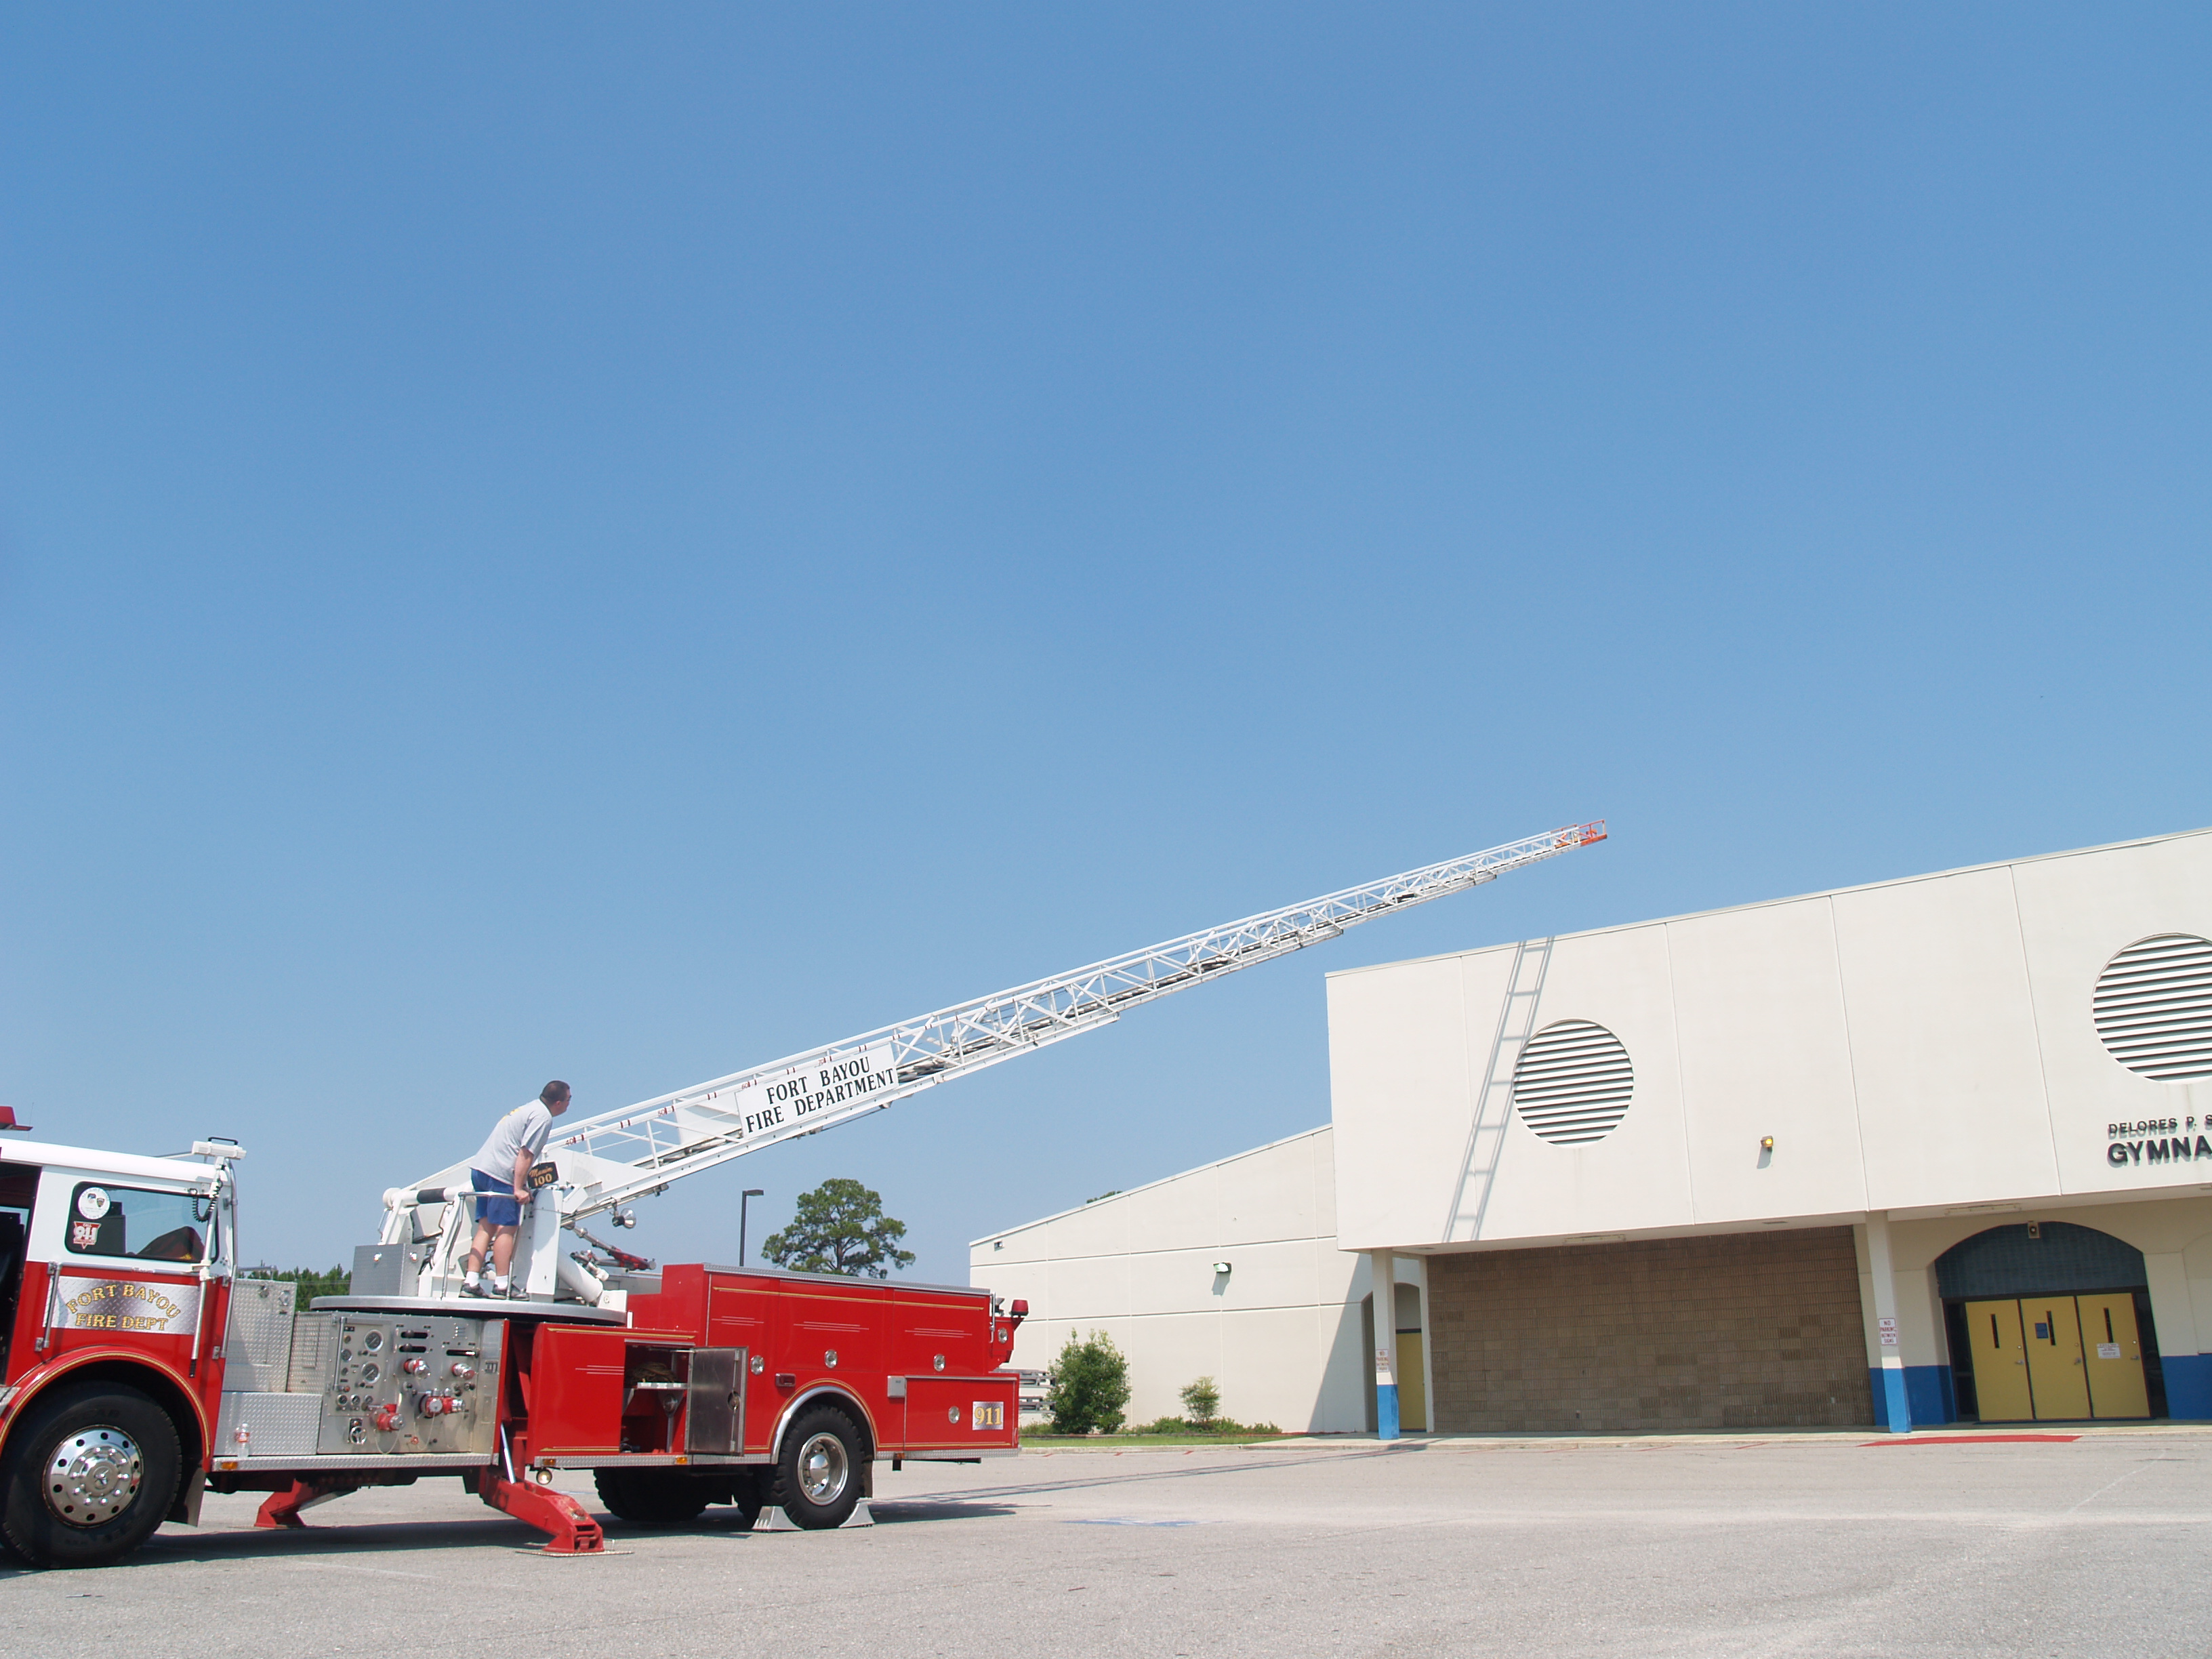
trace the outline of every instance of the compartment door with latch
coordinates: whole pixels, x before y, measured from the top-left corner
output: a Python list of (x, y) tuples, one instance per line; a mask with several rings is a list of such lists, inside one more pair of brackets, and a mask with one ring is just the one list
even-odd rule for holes
[(1016, 1443), (1018, 1377), (1013, 1372), (981, 1376), (910, 1376), (906, 1378), (906, 1444), (908, 1455), (926, 1456), (957, 1450), (965, 1452), (1011, 1448)]
[(723, 1455), (738, 1454), (744, 1449), (744, 1384), (748, 1354), (745, 1348), (696, 1348), (690, 1352), (686, 1397), (685, 1450), (690, 1454)]

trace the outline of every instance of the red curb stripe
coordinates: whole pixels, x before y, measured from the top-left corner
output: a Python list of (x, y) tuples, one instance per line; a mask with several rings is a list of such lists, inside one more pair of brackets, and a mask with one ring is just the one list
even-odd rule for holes
[(2018, 1433), (2014, 1434), (1905, 1436), (1862, 1443), (1863, 1448), (1907, 1445), (1963, 1444), (2037, 1443), (2072, 1443), (2082, 1437), (2080, 1434), (2049, 1433)]

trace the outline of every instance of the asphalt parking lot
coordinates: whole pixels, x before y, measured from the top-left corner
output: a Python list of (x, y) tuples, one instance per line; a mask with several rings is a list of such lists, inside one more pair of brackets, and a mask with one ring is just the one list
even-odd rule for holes
[(169, 1526), (130, 1565), (94, 1572), (6, 1571), (0, 1583), (10, 1651), (37, 1654), (382, 1655), (406, 1650), (611, 1655), (1949, 1655), (2202, 1656), (2212, 1650), (2210, 1431), (2150, 1428), (2055, 1440), (1867, 1444), (1869, 1437), (1289, 1443), (1258, 1449), (1034, 1452), (978, 1466), (879, 1470), (874, 1527), (817, 1534), (740, 1534), (726, 1508), (683, 1532), (643, 1532), (609, 1521), (607, 1556), (556, 1559), (533, 1552), (534, 1535), (443, 1481), (348, 1498), (310, 1511), (307, 1533), (252, 1531), (255, 1498), (210, 1497), (198, 1530)]

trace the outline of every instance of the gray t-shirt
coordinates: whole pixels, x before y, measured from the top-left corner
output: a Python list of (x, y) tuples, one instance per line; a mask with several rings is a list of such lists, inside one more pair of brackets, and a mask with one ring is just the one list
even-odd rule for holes
[(516, 1157), (526, 1149), (534, 1163), (547, 1144), (553, 1121), (552, 1113), (541, 1100), (533, 1099), (502, 1115), (479, 1152), (471, 1158), (471, 1167), (505, 1183), (513, 1181)]

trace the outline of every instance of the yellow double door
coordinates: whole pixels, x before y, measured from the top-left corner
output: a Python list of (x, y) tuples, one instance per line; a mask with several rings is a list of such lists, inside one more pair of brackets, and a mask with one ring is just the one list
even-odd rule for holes
[(2147, 1417), (2148, 1407), (2140, 1338), (2131, 1293), (1978, 1301), (1964, 1304), (1979, 1417), (1983, 1422)]

